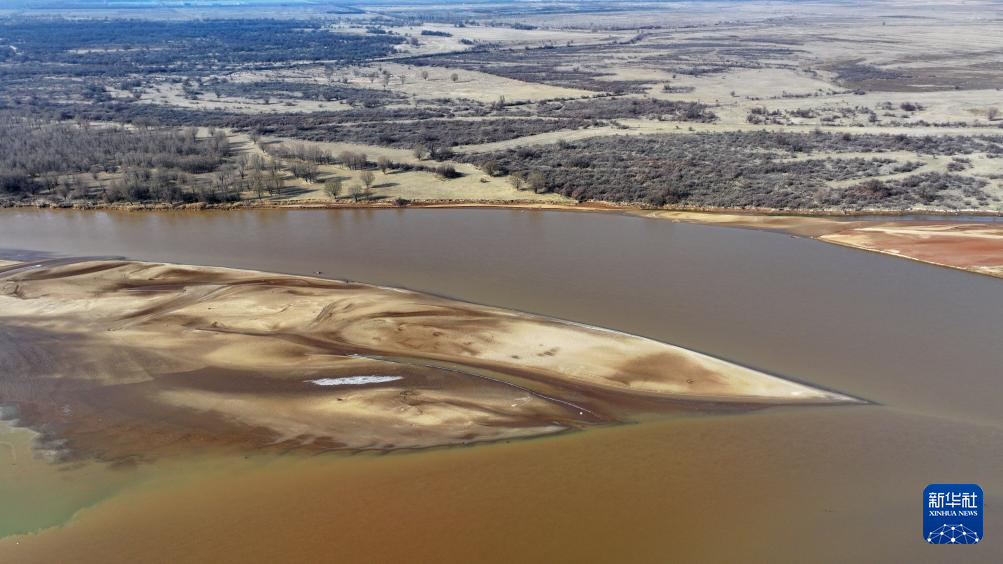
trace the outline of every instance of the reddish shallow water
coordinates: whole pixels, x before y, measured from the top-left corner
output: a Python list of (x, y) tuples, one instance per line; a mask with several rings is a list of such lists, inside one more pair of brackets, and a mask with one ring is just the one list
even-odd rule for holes
[(743, 415), (687, 417), (551, 438), (415, 454), (196, 460), (122, 472), (122, 482), (147, 481), (100, 497), (105, 503), (81, 512), (69, 525), (30, 538), (12, 536), (0, 541), (0, 561), (47, 561), (72, 555), (80, 560), (159, 558), (176, 561), (198, 556), (227, 559), (343, 558), (347, 560), (413, 559), (443, 561), (666, 561), (671, 559), (826, 561), (942, 561), (945, 549), (924, 543), (921, 514), (922, 490), (929, 483), (978, 483), (986, 494), (986, 542), (966, 549), (965, 559), (1000, 562), (1003, 552), (991, 539), (1003, 529), (992, 509), (1003, 499), (1003, 393), (999, 381), (1003, 364), (1003, 283), (993, 279), (774, 234), (613, 215), (487, 210), (278, 211), (207, 214), (134, 214), (21, 211), (0, 211), (0, 248), (70, 255), (102, 255), (330, 276), (417, 289), (641, 334), (875, 401), (877, 405), (847, 408), (792, 408)]

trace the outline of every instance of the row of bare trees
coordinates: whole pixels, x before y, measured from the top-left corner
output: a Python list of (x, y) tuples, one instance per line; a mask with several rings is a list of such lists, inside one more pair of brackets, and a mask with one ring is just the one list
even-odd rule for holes
[[(367, 200), (372, 199), (372, 190), (375, 180), (375, 174), (369, 170), (365, 170), (359, 174), (359, 182), (354, 182), (347, 187), (347, 195), (351, 197), (357, 202), (363, 198)], [(336, 199), (343, 195), (344, 189), (344, 183), (342, 178), (338, 177), (331, 177), (325, 181), (324, 188), (326, 194), (333, 199)]]

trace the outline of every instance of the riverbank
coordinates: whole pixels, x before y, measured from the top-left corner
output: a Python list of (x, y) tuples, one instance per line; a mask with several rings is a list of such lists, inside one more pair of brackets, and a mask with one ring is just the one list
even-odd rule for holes
[(581, 211), (611, 211), (662, 212), (750, 217), (801, 217), (846, 218), (885, 216), (891, 218), (913, 216), (1003, 218), (1003, 212), (971, 210), (924, 209), (908, 210), (867, 209), (850, 211), (828, 210), (791, 210), (771, 208), (749, 208), (745, 209), (678, 207), (669, 206), (654, 207), (625, 203), (591, 201), (583, 202), (550, 202), (531, 199), (484, 199), (474, 200), (440, 199), (400, 200), (382, 199), (372, 201), (292, 199), (287, 200), (267, 199), (250, 199), (233, 202), (211, 203), (202, 202), (184, 203), (68, 202), (57, 203), (49, 201), (0, 201), (0, 208), (99, 210), (138, 212), (151, 211), (159, 212), (172, 211), (294, 209), (357, 209), (424, 208), (446, 209), (454, 208), (521, 209), (535, 209)]

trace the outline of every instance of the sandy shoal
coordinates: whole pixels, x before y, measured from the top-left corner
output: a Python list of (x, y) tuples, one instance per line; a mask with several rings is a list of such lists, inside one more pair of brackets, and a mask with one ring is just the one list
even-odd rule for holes
[(397, 289), (313, 278), (219, 268), (110, 260), (34, 263), (0, 273), (0, 348), (5, 354), (6, 376), (0, 380), (0, 403), (15, 404), (24, 423), (44, 429), (70, 452), (98, 452), (110, 459), (201, 445), (335, 449), (415, 448), (535, 436), (627, 420), (634, 413), (676, 409), (683, 405), (711, 410), (723, 405), (742, 408), (781, 404), (842, 404), (858, 400), (654, 340), (628, 334)]

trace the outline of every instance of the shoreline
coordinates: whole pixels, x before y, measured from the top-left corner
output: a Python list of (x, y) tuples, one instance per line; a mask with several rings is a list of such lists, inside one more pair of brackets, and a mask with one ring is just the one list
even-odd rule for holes
[(89, 211), (153, 212), (223, 211), (304, 209), (467, 209), (474, 208), (497, 209), (532, 209), (587, 212), (593, 211), (643, 213), (659, 212), (716, 215), (732, 215), (756, 217), (832, 218), (857, 219), (863, 217), (970, 217), (1003, 218), (1003, 211), (971, 210), (889, 210), (881, 209), (848, 211), (828, 210), (791, 210), (772, 208), (724, 208), (702, 207), (650, 207), (637, 204), (593, 201), (578, 203), (545, 202), (537, 200), (478, 200), (425, 199), (409, 201), (401, 206), (390, 200), (363, 202), (334, 202), (319, 200), (275, 201), (253, 200), (219, 203), (119, 203), (91, 202), (57, 203), (41, 201), (25, 202), (0, 201), (0, 209), (39, 209)]

